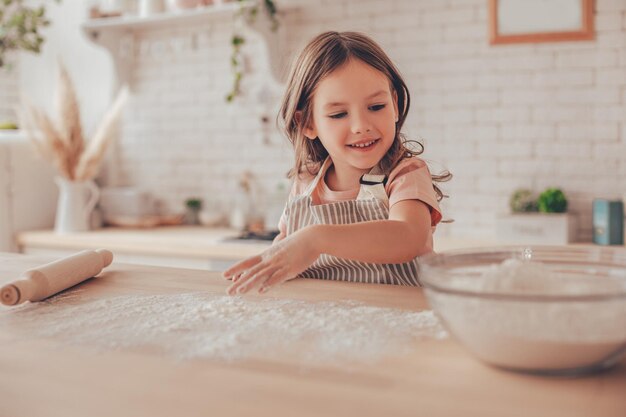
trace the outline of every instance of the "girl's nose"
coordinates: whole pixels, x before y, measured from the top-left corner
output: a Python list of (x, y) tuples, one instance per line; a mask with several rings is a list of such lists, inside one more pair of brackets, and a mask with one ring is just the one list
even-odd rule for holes
[(353, 113), (352, 128), (352, 134), (362, 134), (371, 131), (372, 127), (371, 123), (368, 116), (362, 112)]

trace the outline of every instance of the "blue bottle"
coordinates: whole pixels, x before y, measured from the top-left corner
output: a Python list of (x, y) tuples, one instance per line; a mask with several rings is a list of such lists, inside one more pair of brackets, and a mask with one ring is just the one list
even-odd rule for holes
[(624, 213), (623, 202), (618, 200), (594, 199), (593, 202), (593, 242), (602, 245), (622, 245), (624, 242), (623, 229)]

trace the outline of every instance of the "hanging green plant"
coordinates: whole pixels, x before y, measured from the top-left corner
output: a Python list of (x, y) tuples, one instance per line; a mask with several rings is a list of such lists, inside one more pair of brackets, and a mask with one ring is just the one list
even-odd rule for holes
[[(245, 37), (236, 28), (231, 39), (232, 52), (231, 59), (231, 67), (233, 75), (233, 86), (231, 91), (226, 97), (226, 102), (232, 102), (241, 92), (240, 86), (244, 71), (243, 57), (241, 52), (241, 48), (245, 43)], [(246, 18), (251, 25), (258, 15), (260, 3), (261, 3), (270, 20), (272, 31), (277, 31), (279, 24), (276, 6), (273, 0), (264, 0), (261, 2), (257, 2), (252, 6), (248, 7), (244, 7), (250, 0), (237, 0), (241, 5), (240, 9), (235, 15), (235, 19)]]
[[(6, 66), (6, 54), (12, 50), (22, 50), (39, 53), (44, 40), (43, 36), (39, 33), (39, 29), (49, 25), (50, 23), (46, 16), (46, 9), (44, 5), (38, 7), (34, 7), (30, 5), (26, 6), (24, 0), (0, 0), (0, 68)], [(61, 0), (54, 0), (58, 3)]]

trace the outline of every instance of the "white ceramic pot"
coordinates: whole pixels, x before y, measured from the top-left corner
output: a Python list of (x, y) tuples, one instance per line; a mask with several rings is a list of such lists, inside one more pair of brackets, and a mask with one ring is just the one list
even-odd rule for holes
[(68, 233), (86, 231), (90, 230), (91, 214), (99, 198), (100, 193), (98, 188), (93, 181), (74, 182), (58, 176), (55, 180), (59, 188), (59, 194), (55, 225), (55, 233)]
[(100, 6), (100, 11), (104, 13), (124, 13), (125, 5), (123, 0), (101, 0), (99, 4)]
[(189, 9), (197, 8), (203, 4), (202, 0), (168, 0), (168, 9), (173, 11)]
[(164, 12), (165, 6), (164, 0), (140, 0), (139, 5), (139, 16), (143, 17), (147, 17), (151, 15), (159, 13)]

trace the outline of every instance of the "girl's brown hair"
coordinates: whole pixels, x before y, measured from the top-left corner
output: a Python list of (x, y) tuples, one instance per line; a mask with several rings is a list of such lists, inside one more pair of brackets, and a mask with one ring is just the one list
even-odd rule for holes
[[(292, 65), (278, 118), (286, 135), (294, 147), (295, 153), (295, 164), (288, 174), (289, 179), (300, 174), (305, 169), (312, 175), (316, 174), (328, 154), (319, 139), (311, 140), (304, 135), (304, 127), (310, 125), (312, 118), (312, 99), (315, 90), (320, 81), (333, 71), (347, 63), (351, 59), (358, 59), (386, 75), (390, 82), (390, 86), (397, 99), (399, 114), (394, 141), (389, 150), (379, 163), (379, 168), (387, 175), (402, 159), (420, 155), (424, 150), (423, 145), (415, 140), (408, 141), (400, 131), (407, 116), (410, 104), (410, 96), (407, 87), (398, 70), (379, 45), (366, 35), (355, 32), (341, 32), (329, 31), (316, 36), (305, 48)], [(432, 175), (432, 180), (438, 182), (447, 181), (453, 176), (446, 171), (439, 175)], [(433, 183), (439, 201), (445, 194)], [(413, 150), (407, 147), (408, 142), (417, 144), (419, 150)]]

